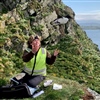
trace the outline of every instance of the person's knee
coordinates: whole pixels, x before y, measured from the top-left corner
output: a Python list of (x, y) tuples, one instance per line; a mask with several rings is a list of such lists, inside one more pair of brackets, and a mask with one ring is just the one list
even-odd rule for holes
[(28, 80), (27, 84), (32, 87), (35, 87), (41, 83), (45, 78), (44, 76), (39, 76), (41, 75), (34, 77)]

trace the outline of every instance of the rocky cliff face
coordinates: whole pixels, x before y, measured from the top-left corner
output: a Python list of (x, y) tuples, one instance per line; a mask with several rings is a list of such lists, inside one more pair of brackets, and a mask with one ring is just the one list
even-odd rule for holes
[[(0, 30), (3, 34), (4, 33), (8, 30), (10, 30), (12, 34), (16, 35), (18, 34), (22, 34), (28, 36), (32, 34), (37, 34), (42, 37), (43, 42), (45, 45), (49, 43), (54, 44), (56, 44), (61, 36), (67, 33), (68, 34), (70, 34), (72, 30), (73, 26), (72, 24), (74, 21), (74, 17), (75, 15), (71, 8), (68, 8), (70, 7), (64, 5), (61, 1), (62, 0), (47, 0), (49, 1), (43, 0), (8, 0), (2, 0), (0, 4), (0, 12), (2, 16), (1, 17), (0, 26), (1, 30)], [(61, 18), (63, 19), (63, 16), (65, 19), (66, 17), (64, 24), (63, 22), (58, 22), (54, 20)], [(10, 39), (6, 41), (12, 42), (13, 39)], [(66, 21), (67, 20), (68, 18), (68, 21)], [(9, 43), (12, 44), (14, 43)], [(8, 45), (7, 43), (6, 45)]]
[[(52, 68), (48, 72), (56, 73), (56, 76), (77, 80), (77, 81), (85, 83), (90, 85), (91, 87), (100, 92), (99, 85), (100, 78), (98, 73), (100, 72), (100, 52), (97, 46), (88, 38), (86, 34), (76, 22), (74, 18), (75, 14), (71, 8), (63, 4), (61, 0), (0, 0), (0, 56), (1, 54), (0, 63), (0, 76), (1, 78), (12, 75), (15, 73), (15, 69), (19, 70), (22, 66), (22, 61), (20, 60), (23, 50), (26, 46), (26, 42), (28, 38), (31, 34), (36, 34), (40, 36), (41, 36), (42, 41), (42, 45), (47, 47), (50, 50), (57, 48), (60, 50), (60, 53), (56, 63), (53, 65), (54, 69), (53, 71)], [(59, 71), (60, 69), (61, 73), (59, 75)]]

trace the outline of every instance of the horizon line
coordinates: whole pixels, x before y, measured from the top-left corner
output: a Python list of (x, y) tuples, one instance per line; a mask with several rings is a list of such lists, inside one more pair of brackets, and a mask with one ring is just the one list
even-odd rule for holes
[(76, 0), (72, 1), (65, 1), (67, 0), (63, 1), (65, 0), (61, 1), (65, 3), (66, 2), (100, 2), (100, 1), (91, 1), (93, 0), (89, 1), (90, 0), (86, 1), (88, 0), (84, 1), (77, 1), (79, 0), (75, 1)]

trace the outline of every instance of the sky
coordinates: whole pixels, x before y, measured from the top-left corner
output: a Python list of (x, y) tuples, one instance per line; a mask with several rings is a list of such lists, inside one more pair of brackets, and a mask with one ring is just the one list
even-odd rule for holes
[(78, 20), (97, 20), (98, 21), (99, 20), (100, 22), (100, 0), (62, 0), (63, 3), (68, 6), (72, 8), (71, 9), (75, 12), (75, 19)]

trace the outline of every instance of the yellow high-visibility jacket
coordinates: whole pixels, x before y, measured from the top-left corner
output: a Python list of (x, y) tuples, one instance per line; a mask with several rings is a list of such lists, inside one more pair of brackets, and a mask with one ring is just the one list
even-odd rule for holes
[[(44, 48), (40, 48), (38, 52), (36, 57), (36, 61), (34, 70), (33, 75), (41, 75), (46, 76), (46, 49)], [(32, 74), (32, 71), (35, 59), (35, 55), (29, 62), (26, 62), (24, 69), (24, 71), (28, 73), (28, 74)]]

